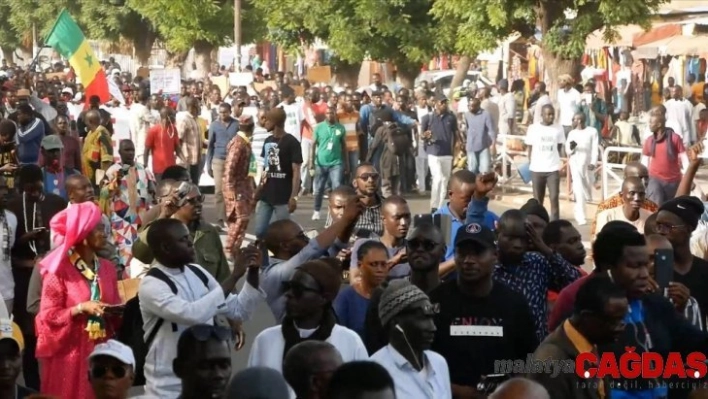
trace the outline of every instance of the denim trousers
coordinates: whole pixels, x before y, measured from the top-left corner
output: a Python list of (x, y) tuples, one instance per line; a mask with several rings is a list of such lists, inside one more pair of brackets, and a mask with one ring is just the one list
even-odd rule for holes
[(345, 177), (347, 184), (353, 184), (354, 175), (359, 164), (359, 158), (360, 154), (358, 150), (352, 151), (347, 151), (347, 158), (349, 174)]
[(329, 166), (321, 166), (317, 165), (316, 167), (314, 179), (314, 209), (317, 213), (321, 210), (325, 188), (328, 182), (330, 182), (332, 191), (341, 185), (343, 173), (343, 167), (340, 163), (339, 165)]
[(482, 173), (482, 174), (490, 172), (491, 168), (491, 162), (490, 151), (488, 147), (480, 151), (470, 152), (467, 153), (467, 166), (468, 170), (476, 174)]
[(259, 238), (263, 238), (267, 230), (270, 223), (278, 220), (289, 219), (290, 217), (287, 204), (279, 205), (273, 205), (261, 200), (257, 202), (254, 218), (255, 235)]

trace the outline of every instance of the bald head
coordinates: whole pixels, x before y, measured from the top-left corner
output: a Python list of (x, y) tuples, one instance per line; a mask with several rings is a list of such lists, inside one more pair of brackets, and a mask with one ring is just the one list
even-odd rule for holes
[(626, 165), (624, 172), (625, 177), (642, 177), (648, 175), (648, 171), (647, 167), (639, 162), (631, 162)]
[(635, 191), (637, 187), (638, 188), (643, 188), (643, 184), (642, 180), (638, 177), (628, 177), (624, 179), (622, 186), (622, 191), (624, 192), (631, 191)]
[(86, 124), (94, 128), (100, 124), (101, 118), (99, 111), (95, 109), (91, 109), (86, 113), (85, 118)]
[(85, 175), (76, 174), (67, 177), (65, 181), (65, 187), (67, 194), (68, 200), (72, 203), (76, 204), (95, 200), (93, 187), (90, 181)]
[(531, 380), (523, 378), (512, 378), (499, 386), (489, 397), (489, 399), (551, 399), (545, 388), (540, 384)]

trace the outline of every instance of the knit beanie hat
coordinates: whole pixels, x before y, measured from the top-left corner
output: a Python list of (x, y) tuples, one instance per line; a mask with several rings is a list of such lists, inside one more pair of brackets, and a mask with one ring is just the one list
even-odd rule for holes
[(677, 197), (666, 202), (659, 208), (659, 211), (667, 211), (676, 215), (688, 225), (691, 227), (691, 231), (695, 230), (702, 215), (705, 209), (704, 205), (698, 198), (691, 196), (686, 195)]
[(417, 287), (409, 282), (403, 279), (391, 281), (388, 286), (383, 292), (379, 304), (379, 315), (383, 326), (385, 326), (397, 315), (410, 306), (422, 301), (430, 299), (425, 293)]
[(527, 201), (519, 210), (526, 215), (536, 215), (547, 223), (551, 222), (550, 221), (550, 217), (548, 212), (537, 200), (532, 198)]
[(322, 296), (332, 302), (336, 297), (341, 287), (341, 268), (337, 269), (334, 262), (333, 264), (319, 260), (313, 260), (303, 264), (297, 268), (313, 277), (314, 279), (322, 289)]

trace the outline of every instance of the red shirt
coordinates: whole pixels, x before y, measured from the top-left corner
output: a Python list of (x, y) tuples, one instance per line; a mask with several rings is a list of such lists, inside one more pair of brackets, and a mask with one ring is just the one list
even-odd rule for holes
[(311, 108), (313, 111), (318, 122), (320, 122), (324, 120), (324, 116), (328, 108), (328, 104), (327, 103), (323, 101), (319, 101), (319, 102), (311, 104)]
[[(680, 182), (682, 177), (679, 155), (686, 151), (680, 136), (675, 133), (671, 133), (671, 144), (673, 148), (673, 159), (670, 159), (667, 147), (667, 136), (656, 142), (654, 156), (651, 157), (651, 150), (654, 139), (653, 135), (646, 139), (643, 146), (643, 156), (650, 156), (648, 171), (650, 176), (666, 182)], [(674, 132), (670, 129), (666, 129), (667, 135), (669, 131)]]
[(146, 139), (145, 148), (150, 149), (152, 156), (152, 171), (156, 174), (161, 174), (168, 167), (176, 164), (176, 153), (179, 147), (179, 138), (173, 125), (168, 126), (165, 130), (161, 125), (156, 125), (149, 129)]
[(575, 281), (561, 290), (549, 317), (549, 331), (553, 331), (568, 317), (572, 314), (577, 293), (582, 286), (588, 279), (593, 277), (593, 273)]
[[(549, 290), (548, 293), (547, 298), (549, 302), (555, 302), (558, 298), (559, 294), (558, 292)], [(577, 267), (582, 277), (583, 276), (587, 276), (588, 273), (584, 271), (581, 267)]]

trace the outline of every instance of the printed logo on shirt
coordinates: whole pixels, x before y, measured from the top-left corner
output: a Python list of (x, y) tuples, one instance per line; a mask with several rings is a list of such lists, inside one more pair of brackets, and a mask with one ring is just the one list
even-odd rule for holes
[(503, 337), (503, 319), (499, 318), (479, 317), (473, 316), (471, 317), (458, 317), (453, 319), (450, 328), (450, 336), (473, 336), (496, 337)]
[(266, 157), (266, 161), (268, 166), (268, 173), (267, 177), (270, 178), (282, 179), (286, 178), (286, 174), (282, 171), (279, 154), (280, 150), (277, 143), (265, 143), (264, 145)]

